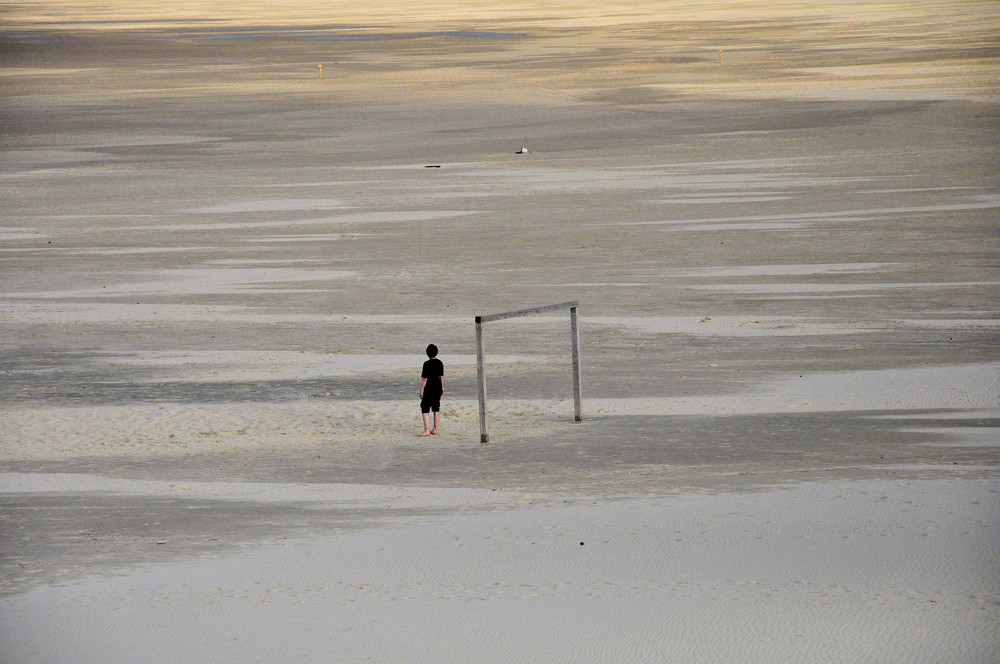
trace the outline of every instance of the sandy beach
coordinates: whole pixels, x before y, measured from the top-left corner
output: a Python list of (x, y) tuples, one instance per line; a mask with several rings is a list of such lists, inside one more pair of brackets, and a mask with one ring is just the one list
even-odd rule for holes
[[(995, 662), (1000, 656), (1000, 82), (1000, 11), (993, 2), (776, 2), (469, 3), (251, 2), (236, 14), (225, 2), (67, 2), (4, 6), (0, 79), (0, 645), (8, 662), (574, 662)], [(479, 444), (474, 316), (570, 300), (579, 301), (584, 421), (574, 423), (568, 320), (562, 312), (486, 324), (490, 444)], [(419, 371), (427, 343), (438, 344), (447, 373), (441, 435), (420, 439)]]

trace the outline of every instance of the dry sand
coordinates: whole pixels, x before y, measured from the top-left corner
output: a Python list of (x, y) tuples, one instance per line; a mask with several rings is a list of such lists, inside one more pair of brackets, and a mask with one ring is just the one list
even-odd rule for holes
[[(803, 484), (786, 491), (605, 502), (589, 501), (558, 507), (518, 507), (466, 516), (429, 516), (307, 541), (256, 546), (237, 554), (141, 566), (118, 578), (87, 577), (71, 584), (37, 589), (5, 600), (6, 653), (17, 661), (107, 662), (254, 661), (510, 662), (635, 661), (769, 662), (773, 661), (986, 662), (997, 649), (995, 523), (1000, 497), (996, 481), (933, 480), (913, 482), (880, 481)], [(317, 503), (398, 502), (414, 509), (428, 507), (427, 492), (413, 491), (382, 497), (367, 488), (301, 488), (296, 495), (231, 495), (225, 499)], [(168, 489), (120, 482), (104, 489), (144, 496)], [(476, 502), (476, 496), (432, 490), (433, 503)], [(66, 490), (59, 478), (35, 490)], [(97, 482), (72, 487), (81, 491), (100, 488)], [(171, 534), (156, 545), (172, 546)]]
[[(222, 2), (32, 2), (4, 7), (0, 252), (0, 640), (11, 661), (697, 661), (990, 662), (1000, 657), (1000, 372), (998, 123), (1000, 11), (994, 2), (626, 3), (390, 3), (249, 3), (236, 15)], [(477, 314), (572, 299), (581, 301), (585, 422), (573, 423), (565, 315), (488, 323), (490, 446), (479, 445), (472, 318)], [(448, 372), (442, 436), (418, 440), (417, 388), (423, 346), (439, 344)]]

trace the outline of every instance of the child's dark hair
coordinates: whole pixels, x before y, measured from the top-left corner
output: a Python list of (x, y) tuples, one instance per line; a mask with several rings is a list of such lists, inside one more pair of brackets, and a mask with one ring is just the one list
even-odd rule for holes
[(426, 349), (426, 353), (429, 358), (435, 358), (438, 353), (438, 347), (434, 344), (429, 344)]

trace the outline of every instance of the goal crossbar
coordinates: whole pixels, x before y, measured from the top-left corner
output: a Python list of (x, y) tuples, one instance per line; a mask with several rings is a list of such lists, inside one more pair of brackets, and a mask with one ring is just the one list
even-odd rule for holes
[(489, 443), (486, 414), (485, 354), (483, 340), (483, 323), (496, 321), (569, 309), (570, 313), (575, 421), (582, 421), (581, 370), (579, 348), (579, 331), (577, 311), (579, 304), (576, 300), (560, 303), (526, 308), (491, 314), (476, 316), (477, 376), (481, 438), (481, 443)]

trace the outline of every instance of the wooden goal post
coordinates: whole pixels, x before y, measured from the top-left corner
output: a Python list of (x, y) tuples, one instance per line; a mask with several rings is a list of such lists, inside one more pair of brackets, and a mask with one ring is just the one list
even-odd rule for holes
[(577, 311), (578, 301), (569, 301), (560, 303), (479, 316), (475, 316), (476, 334), (478, 394), (481, 443), (489, 443), (486, 415), (485, 357), (483, 341), (483, 324), (488, 322), (545, 313), (569, 308), (570, 313), (575, 421), (582, 421), (581, 373), (579, 346), (579, 332)]

